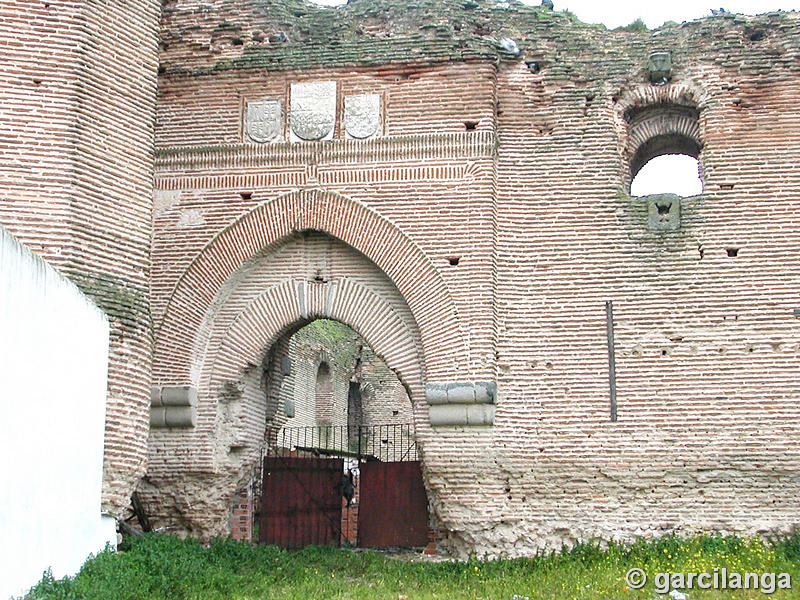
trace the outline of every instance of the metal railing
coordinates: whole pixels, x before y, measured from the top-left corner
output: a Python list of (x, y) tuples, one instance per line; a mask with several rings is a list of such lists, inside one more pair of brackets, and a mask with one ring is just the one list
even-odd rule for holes
[(387, 424), (365, 426), (325, 425), (273, 428), (268, 428), (265, 452), (265, 456), (303, 456), (338, 457), (369, 461), (396, 462), (414, 461), (419, 460), (413, 424)]

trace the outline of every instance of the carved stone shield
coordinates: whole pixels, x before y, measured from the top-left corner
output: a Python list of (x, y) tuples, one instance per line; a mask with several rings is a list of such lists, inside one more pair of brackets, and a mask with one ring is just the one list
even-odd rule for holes
[(275, 100), (248, 101), (245, 118), (245, 131), (248, 138), (254, 142), (263, 143), (271, 141), (277, 138), (281, 132), (282, 120), (282, 114), (280, 101)]
[(381, 117), (381, 100), (379, 95), (375, 94), (365, 94), (361, 95), (346, 96), (345, 100), (345, 108), (344, 123), (346, 132), (351, 138), (362, 139), (368, 138), (376, 134), (380, 125)]
[(302, 140), (315, 140), (330, 139), (333, 135), (333, 131), (336, 119), (336, 82), (313, 82), (311, 83), (296, 83), (291, 85), (291, 115), (290, 120), (292, 132)]

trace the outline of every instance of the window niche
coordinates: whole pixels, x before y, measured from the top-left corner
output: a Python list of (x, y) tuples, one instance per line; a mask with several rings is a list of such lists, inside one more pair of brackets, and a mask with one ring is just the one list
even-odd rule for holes
[(681, 228), (681, 198), (702, 194), (703, 187), (700, 171), (701, 144), (697, 109), (691, 106), (663, 103), (633, 109), (624, 114), (629, 128), (626, 156), (630, 169), (626, 177), (631, 195), (643, 198), (647, 205), (647, 218), (648, 228), (653, 231), (675, 231)]
[(316, 374), (315, 385), (315, 414), (317, 424), (321, 425), (330, 424), (333, 418), (333, 379), (331, 369), (328, 363), (323, 361), (319, 363)]

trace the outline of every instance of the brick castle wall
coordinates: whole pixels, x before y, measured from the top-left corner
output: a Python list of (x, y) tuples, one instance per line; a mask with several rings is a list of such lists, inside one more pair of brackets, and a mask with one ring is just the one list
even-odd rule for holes
[[(6, 3), (0, 15), (11, 64), (0, 114), (8, 124), (0, 223), (78, 282), (112, 317), (106, 449), (105, 507), (123, 507), (143, 467), (151, 356), (154, 384), (194, 386), (198, 390), (197, 427), (150, 431), (148, 475), (141, 490), (156, 520), (205, 537), (230, 531), (233, 496), (248, 481), (279, 403), (260, 389), (265, 376), (276, 378), (287, 331), (317, 317), (341, 320), (360, 334), (409, 390), (439, 544), (457, 554), (518, 555), (596, 537), (621, 539), (699, 529), (751, 533), (791, 527), (798, 488), (798, 335), (794, 208), (800, 186), (800, 131), (796, 122), (800, 45), (797, 13), (747, 17), (725, 15), (651, 32), (606, 31), (541, 8), (450, 0), (399, 7), (389, 0), (354, 0), (341, 9), (316, 9), (298, 4), (170, 0), (163, 5), (157, 120), (153, 138), (158, 3)], [(705, 193), (682, 201), (679, 230), (651, 231), (646, 200), (627, 195), (633, 157), (647, 136), (674, 133), (659, 111), (676, 108), (693, 116), (679, 125), (698, 148)], [(431, 427), (425, 383), (496, 381), (498, 390), (492, 426)], [(336, 82), (336, 121), (329, 141), (294, 142), (288, 125), (293, 83)], [(370, 140), (349, 139), (343, 121), (347, 96), (375, 93), (380, 100), (379, 130)], [(284, 111), (276, 143), (247, 143), (244, 124), (247, 102), (279, 100)], [(604, 302), (614, 300), (619, 421), (610, 422)], [(646, 62), (654, 51), (669, 51), (673, 65), (666, 85), (651, 85)], [(496, 43), (513, 36), (519, 55)], [(156, 153), (153, 205), (150, 201), (153, 146)]]
[(161, 5), (157, 0), (127, 2), (65, 1), (36, 2), (10, 1), (0, 6), (0, 37), (6, 68), (0, 88), (0, 119), (3, 123), (3, 165), (0, 169), (0, 223), (75, 282), (108, 314), (111, 323), (108, 403), (106, 409), (106, 424), (103, 507), (117, 515), (127, 504), (136, 481), (144, 474), (149, 414), (151, 337), (149, 298), (154, 118), (156, 97), (158, 23)]
[[(308, 58), (256, 40), (258, 27), (270, 34), (277, 25), (231, 9), (225, 14), (236, 31), (192, 55), (187, 4), (165, 12), (166, 48), (157, 140), (162, 155), (155, 185), (168, 211), (156, 220), (153, 300), (157, 315), (168, 314), (167, 293), (220, 228), (295, 189), (323, 188), (365, 206), (391, 222), (430, 262), (447, 287), (443, 300), (451, 301), (463, 350), (436, 355), (449, 336), (436, 332), (449, 322), (427, 320), (421, 286), (405, 285), (402, 272), (391, 274), (419, 327), (426, 380), (497, 380), (499, 394), (492, 428), (430, 428), (424, 398), (412, 395), (428, 487), (442, 546), (456, 552), (519, 554), (591, 537), (624, 538), (697, 528), (745, 532), (789, 526), (799, 455), (793, 450), (799, 322), (793, 315), (798, 276), (791, 257), (791, 200), (800, 188), (797, 151), (800, 132), (792, 122), (798, 75), (797, 15), (716, 18), (667, 29), (659, 34), (600, 31), (538, 9), (510, 8), (519, 25), (521, 57), (490, 61), (400, 61), (389, 66), (296, 67)], [(668, 104), (696, 109), (705, 194), (682, 202), (682, 227), (676, 232), (649, 231), (646, 201), (629, 197), (632, 115)], [(346, 143), (339, 119), (330, 142), (244, 145), (243, 116), (247, 100), (274, 97), (289, 111), (292, 82), (336, 81), (340, 120), (343, 98), (354, 93), (380, 94), (383, 113), (378, 139)], [(605, 311), (606, 300), (615, 302), (619, 422), (610, 423)], [(381, 262), (383, 239), (359, 240), (358, 226), (332, 211), (323, 225), (389, 272)], [(670, 51), (674, 67), (668, 85), (652, 86), (647, 79), (647, 56), (654, 50)], [(234, 62), (248, 52), (263, 58), (258, 69)], [(300, 204), (285, 205), (298, 223), (309, 222)], [(384, 28), (406, 27), (395, 14)], [(202, 69), (223, 64), (216, 74)]]

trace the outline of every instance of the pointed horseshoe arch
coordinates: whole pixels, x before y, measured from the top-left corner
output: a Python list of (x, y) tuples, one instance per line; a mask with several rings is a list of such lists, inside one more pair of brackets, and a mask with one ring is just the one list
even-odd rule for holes
[(292, 279), (268, 289), (252, 300), (227, 328), (225, 338), (207, 356), (201, 379), (201, 391), (218, 389), (221, 384), (240, 377), (241, 366), (248, 363), (260, 364), (265, 348), (269, 348), (277, 339), (294, 325), (306, 323), (319, 318), (332, 319), (345, 324), (361, 335), (373, 350), (411, 391), (412, 398), (422, 398), (423, 375), (414, 336), (387, 302), (367, 288), (346, 278), (323, 283), (310, 283)]
[(218, 233), (200, 253), (179, 280), (170, 297), (164, 317), (156, 332), (154, 375), (158, 379), (189, 383), (194, 338), (219, 291), (240, 267), (265, 248), (298, 231), (319, 230), (341, 240), (367, 257), (393, 282), (408, 305), (420, 332), (426, 380), (432, 381), (453, 379), (459, 359), (467, 355), (465, 335), (460, 325), (456, 308), (446, 284), (425, 253), (395, 225), (372, 209), (357, 201), (329, 191), (319, 190), (302, 190), (289, 193), (261, 204)]

